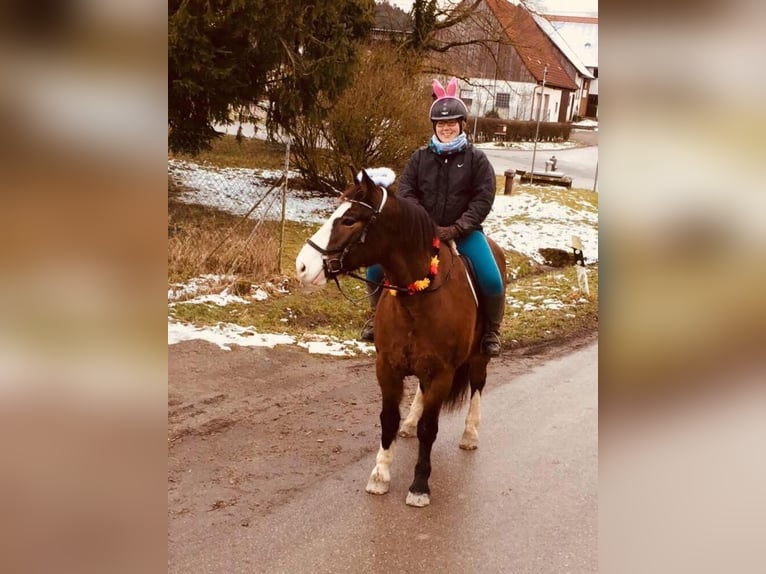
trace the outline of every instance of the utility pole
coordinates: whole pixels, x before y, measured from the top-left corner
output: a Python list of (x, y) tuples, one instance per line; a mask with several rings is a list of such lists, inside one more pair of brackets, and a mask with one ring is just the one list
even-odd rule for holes
[(532, 164), (530, 175), (530, 186), (533, 182), (537, 143), (539, 134), (539, 129), (541, 116), (541, 112), (543, 101), (544, 91), (547, 75), (548, 65), (546, 64), (544, 68), (544, 72), (543, 76), (541, 92), (540, 93), (540, 102), (538, 106), (537, 121), (535, 137), (533, 149)]

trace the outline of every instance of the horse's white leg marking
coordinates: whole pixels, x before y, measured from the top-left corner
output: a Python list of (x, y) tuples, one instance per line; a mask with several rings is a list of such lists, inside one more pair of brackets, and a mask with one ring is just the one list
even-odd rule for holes
[(419, 383), (408, 414), (399, 431), (399, 435), (402, 437), (412, 437), (416, 435), (417, 424), (423, 412), (423, 397)]
[(469, 410), (465, 422), (465, 429), (459, 445), (460, 449), (473, 450), (478, 447), (478, 429), (481, 417), (481, 395), (479, 391), (476, 391), (471, 399)]
[(415, 494), (411, 492), (408, 492), (405, 503), (410, 506), (421, 508), (430, 505), (430, 495), (425, 493), (419, 494)]
[[(323, 285), (327, 282), (324, 273), (323, 257), (321, 253), (307, 243), (303, 246), (296, 259), (296, 270), (297, 278), (304, 284)], [(309, 239), (315, 244), (322, 249), (326, 249), (328, 245), (332, 229), (333, 222), (340, 217), (351, 207), (351, 203), (344, 201), (334, 212), (314, 235)]]
[(390, 483), (390, 469), (393, 459), (393, 453), (395, 442), (392, 442), (389, 448), (385, 449), (381, 446), (376, 457), (376, 465), (371, 474), (366, 487), (366, 492), (374, 494), (384, 494), (388, 492)]

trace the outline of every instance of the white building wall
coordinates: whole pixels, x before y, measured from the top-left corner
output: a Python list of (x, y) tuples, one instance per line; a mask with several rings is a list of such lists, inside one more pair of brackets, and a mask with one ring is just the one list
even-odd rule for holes
[[(469, 111), (472, 116), (484, 117), (488, 111), (495, 109), (502, 119), (527, 120), (536, 120), (538, 95), (541, 87), (531, 83), (499, 81), (482, 78), (470, 78), (470, 86), (465, 84), (460, 94), (463, 99), (471, 98), (471, 105)], [(548, 107), (541, 117), (541, 121), (558, 121), (558, 112), (561, 105), (562, 90), (551, 88), (546, 86), (543, 94), (548, 96)], [(508, 107), (495, 107), (497, 94), (508, 94)]]

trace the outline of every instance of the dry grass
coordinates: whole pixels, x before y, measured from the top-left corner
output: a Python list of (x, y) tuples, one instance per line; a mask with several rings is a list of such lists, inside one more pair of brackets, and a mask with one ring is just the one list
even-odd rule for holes
[(168, 207), (168, 277), (171, 282), (181, 282), (202, 274), (235, 274), (245, 280), (255, 280), (276, 273), (278, 269), (278, 230), (273, 222), (265, 222), (255, 231), (257, 222), (240, 218), (225, 212), (196, 205), (190, 205), (171, 198)]

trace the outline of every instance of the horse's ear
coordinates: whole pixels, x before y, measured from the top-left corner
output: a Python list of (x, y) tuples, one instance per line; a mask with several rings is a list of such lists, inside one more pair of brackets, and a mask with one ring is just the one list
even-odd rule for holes
[(457, 79), (453, 76), (449, 81), (446, 90), (446, 95), (455, 97), (457, 94)]
[(445, 90), (441, 83), (437, 79), (433, 79), (432, 85), (433, 93), (437, 99), (442, 98), (446, 95)]
[(371, 190), (377, 187), (375, 183), (364, 168), (361, 172), (361, 178), (360, 182), (362, 186), (365, 190)]

